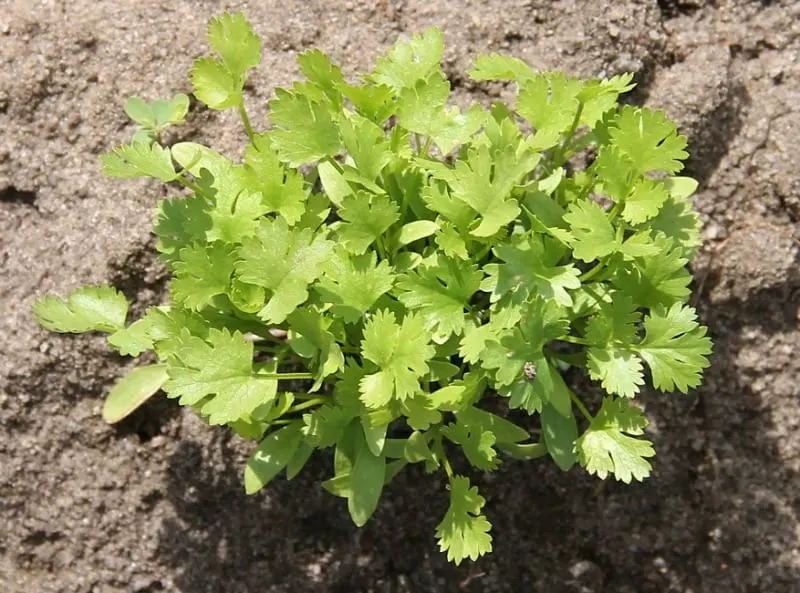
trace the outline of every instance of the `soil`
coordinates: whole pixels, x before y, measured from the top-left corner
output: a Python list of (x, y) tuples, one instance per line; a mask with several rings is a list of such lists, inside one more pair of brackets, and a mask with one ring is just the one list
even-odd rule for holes
[[(455, 0), (309, 1), (0, 0), (0, 502), (0, 591), (8, 593), (229, 593), (334, 591), (544, 593), (787, 593), (800, 591), (800, 179), (796, 144), (800, 134), (800, 3), (787, 1), (672, 0), (644, 1)], [(361, 531), (352, 526), (343, 503), (320, 489), (331, 462), (322, 455), (295, 482), (277, 482), (255, 497), (244, 496), (240, 475), (249, 447), (223, 430), (212, 430), (168, 401), (157, 399), (118, 426), (108, 427), (98, 416), (103, 396), (129, 363), (107, 352), (100, 336), (63, 337), (40, 330), (30, 316), (31, 303), (44, 293), (63, 293), (85, 282), (112, 282), (135, 303), (135, 313), (164, 298), (166, 282), (149, 235), (153, 205), (164, 191), (157, 183), (109, 180), (99, 172), (98, 155), (132, 133), (121, 106), (131, 93), (152, 99), (188, 89), (187, 73), (193, 59), (205, 52), (204, 31), (208, 18), (226, 9), (245, 9), (264, 41), (264, 60), (247, 95), (257, 122), (273, 88), (294, 79), (295, 53), (315, 44), (332, 54), (350, 72), (370, 67), (375, 56), (399, 37), (438, 24), (447, 34), (446, 68), (461, 101), (497, 91), (467, 81), (464, 73), (476, 53), (502, 50), (522, 57), (534, 65), (589, 77), (634, 71), (639, 85), (629, 101), (665, 109), (689, 137), (692, 155), (687, 171), (702, 182), (695, 202), (704, 219), (704, 246), (693, 267), (696, 304), (717, 346), (703, 388), (687, 396), (646, 394), (643, 398), (658, 452), (652, 478), (633, 487), (595, 480), (577, 469), (565, 474), (546, 462), (506, 463), (498, 474), (477, 477), (494, 527), (495, 552), (476, 563), (452, 567), (437, 550), (432, 532), (447, 503), (442, 482), (416, 471), (405, 472), (391, 485), (377, 514)], [(241, 142), (240, 129), (230, 116), (195, 110), (179, 133), (232, 152)]]

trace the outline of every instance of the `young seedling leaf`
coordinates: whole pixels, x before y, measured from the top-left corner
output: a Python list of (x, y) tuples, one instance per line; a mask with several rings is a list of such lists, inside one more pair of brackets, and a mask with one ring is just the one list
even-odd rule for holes
[(123, 294), (109, 286), (85, 286), (70, 293), (66, 299), (49, 296), (39, 300), (33, 306), (34, 313), (39, 324), (49, 330), (64, 333), (81, 333), (93, 331), (114, 332), (124, 327), (128, 308), (128, 304)]
[(117, 382), (106, 397), (101, 415), (106, 422), (112, 424), (121, 421), (140, 407), (149, 399), (159, 391), (168, 378), (166, 365), (151, 365), (135, 368)]
[(248, 461), (244, 474), (244, 482), (246, 494), (254, 494), (263, 488), (289, 464), (300, 446), (302, 437), (301, 428), (302, 424), (297, 421), (269, 434), (257, 447)]

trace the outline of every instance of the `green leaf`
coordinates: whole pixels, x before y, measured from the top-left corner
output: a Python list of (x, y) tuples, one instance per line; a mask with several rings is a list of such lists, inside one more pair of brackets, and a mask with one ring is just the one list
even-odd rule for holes
[(632, 299), (618, 292), (613, 292), (610, 303), (604, 302), (599, 303), (599, 312), (588, 320), (586, 331), (586, 339), (591, 345), (587, 353), (587, 368), (592, 379), (601, 381), (603, 388), (610, 394), (620, 395), (624, 397), (634, 397), (644, 383), (641, 360), (634, 353), (632, 345), (637, 339), (637, 326), (642, 317)]
[(394, 91), (390, 86), (379, 84), (352, 85), (348, 84), (341, 87), (342, 92), (350, 101), (360, 114), (376, 124), (382, 124), (396, 112), (396, 104), (394, 100)]
[(683, 393), (700, 385), (702, 370), (709, 366), (708, 356), (712, 350), (710, 338), (706, 336), (707, 328), (698, 324), (695, 309), (675, 302), (669, 309), (658, 306), (644, 319), (645, 337), (635, 349), (649, 366), (652, 374), (654, 386), (663, 391), (671, 391), (676, 389)]
[(660, 236), (653, 244), (659, 248), (658, 252), (647, 257), (639, 257), (634, 259), (632, 264), (619, 268), (611, 279), (613, 285), (632, 298), (636, 303), (649, 308), (660, 306), (670, 307), (675, 301), (683, 301), (690, 293), (689, 285), (691, 281), (691, 276), (685, 267), (688, 260), (682, 255), (683, 249), (674, 246), (670, 240)]
[(405, 246), (416, 241), (427, 237), (433, 234), (439, 229), (439, 225), (433, 221), (427, 220), (417, 220), (404, 225), (400, 230), (397, 241), (400, 246)]
[(366, 416), (361, 419), (362, 426), (367, 445), (371, 452), (376, 456), (380, 456), (383, 452), (385, 446), (388, 424), (371, 425), (371, 416)]
[(483, 359), (488, 346), (491, 344), (498, 346), (501, 338), (509, 334), (508, 330), (519, 322), (520, 317), (519, 315), (508, 323), (501, 323), (494, 317), (487, 323), (480, 326), (466, 326), (464, 337), (460, 340), (459, 352), (466, 362), (474, 364)]
[(281, 323), (285, 318), (308, 298), (308, 286), (319, 277), (332, 253), (334, 244), (320, 235), (316, 235), (309, 229), (290, 229), (282, 219), (261, 222), (255, 237), (244, 239), (237, 252), (238, 259), (235, 265), (236, 275), (242, 281), (268, 289), (272, 293), (266, 305), (259, 313), (259, 317), (271, 323)]
[(406, 416), (406, 422), (413, 430), (424, 431), (442, 422), (442, 414), (435, 408), (435, 404), (427, 394), (419, 393), (411, 397), (407, 398), (402, 402), (401, 407), (402, 414)]
[(426, 79), (420, 80), (414, 85), (403, 90), (400, 94), (397, 113), (399, 125), (409, 131), (431, 138), (443, 154), (448, 154), (457, 146), (468, 142), (484, 123), (486, 115), (477, 104), (464, 114), (456, 107), (447, 108), (450, 91), (450, 84), (441, 72), (437, 72)]
[(549, 404), (544, 404), (541, 414), (542, 432), (542, 438), (552, 459), (562, 471), (569, 471), (577, 461), (577, 457), (575, 453), (575, 443), (578, 438), (578, 430), (576, 421), (571, 409), (568, 414), (564, 415), (553, 406)]
[(580, 81), (556, 72), (536, 75), (525, 80), (521, 85), (517, 103), (517, 112), (534, 126), (536, 132), (532, 140), (532, 145), (541, 150), (552, 148), (571, 127), (578, 112), (579, 106), (578, 98), (583, 86)]
[(169, 379), (163, 387), (170, 398), (178, 398), (182, 405), (201, 404), (200, 411), (208, 415), (210, 424), (223, 424), (237, 420), (251, 414), (258, 408), (273, 403), (277, 392), (277, 380), (260, 376), (253, 371), (253, 344), (246, 341), (239, 332), (232, 333), (228, 330), (210, 329), (207, 340), (189, 335), (188, 331), (183, 331), (174, 353), (170, 356), (168, 367)]
[(437, 245), (447, 257), (456, 258), (463, 260), (469, 260), (469, 254), (466, 244), (466, 240), (452, 224), (439, 218), (438, 224), (439, 228), (435, 235), (435, 241)]
[(384, 456), (374, 454), (370, 449), (362, 433), (360, 431), (355, 439), (354, 461), (350, 481), (351, 494), (348, 498), (348, 510), (353, 521), (358, 527), (364, 526), (376, 509), (383, 489), (386, 467), (386, 461)]
[(497, 279), (493, 290), (492, 299), (497, 300), (504, 295), (513, 293), (516, 300), (522, 301), (538, 295), (546, 299), (552, 299), (561, 306), (572, 307), (573, 300), (568, 291), (578, 289), (581, 284), (579, 278), (580, 272), (573, 264), (557, 265), (563, 255), (558, 245), (535, 234), (530, 234), (525, 239), (519, 240), (514, 244), (502, 244), (494, 248), (495, 254), (503, 263), (491, 270), (490, 275)]
[(269, 101), (270, 119), (276, 125), (268, 135), (280, 159), (294, 167), (314, 162), (337, 154), (341, 146), (339, 132), (330, 103), (327, 99), (314, 97), (305, 91), (277, 89), (275, 99)]
[(249, 191), (256, 192), (260, 198), (259, 204), (263, 206), (263, 213), (276, 212), (291, 226), (295, 225), (305, 213), (307, 196), (303, 176), (296, 170), (285, 167), (280, 161), (277, 154), (273, 149), (266, 135), (257, 135), (245, 151), (245, 166), (241, 171), (242, 183)]
[(605, 114), (615, 108), (620, 94), (630, 91), (636, 86), (630, 82), (634, 79), (632, 74), (627, 73), (614, 76), (609, 79), (586, 81), (578, 97), (582, 104), (582, 107), (579, 124), (593, 127), (598, 124)]
[(183, 123), (190, 104), (188, 95), (183, 94), (177, 94), (169, 101), (161, 99), (148, 103), (137, 97), (130, 97), (125, 104), (125, 112), (132, 120), (138, 124), (139, 128), (150, 134), (158, 134), (171, 125), (178, 125)]
[(332, 63), (328, 55), (316, 48), (300, 53), (297, 58), (300, 70), (309, 81), (322, 89), (329, 99), (339, 108), (341, 107), (341, 89), (346, 83), (340, 67)]
[[(566, 416), (571, 405), (569, 391), (559, 371), (544, 357), (530, 357), (521, 364), (519, 351), (511, 351), (512, 370), (519, 370), (514, 380), (498, 390), (498, 394), (510, 398), (509, 406), (514, 409), (520, 408), (531, 414), (535, 412), (542, 412), (544, 405), (548, 402), (562, 414)], [(528, 369), (535, 369), (535, 378), (529, 379), (525, 372), (525, 364), (530, 362)], [(486, 367), (491, 362), (487, 360)]]
[(424, 433), (415, 430), (406, 441), (404, 452), (404, 457), (408, 462), (413, 463), (426, 462), (426, 468), (433, 469), (438, 466), (438, 461), (429, 447)]
[(150, 332), (153, 324), (153, 317), (149, 315), (136, 321), (126, 328), (121, 328), (108, 336), (108, 341), (109, 345), (118, 350), (121, 355), (126, 356), (138, 356), (147, 350), (153, 349), (154, 345)]
[(430, 344), (430, 337), (424, 326), (422, 318), (410, 313), (398, 324), (393, 313), (380, 309), (367, 323), (364, 329), (364, 338), (361, 344), (361, 350), (364, 357), (377, 365), (380, 371), (364, 376), (360, 382), (361, 398), (365, 405), (374, 409), (385, 405), (393, 398), (403, 400), (419, 391), (419, 379), (429, 371), (427, 361), (434, 356), (435, 350)]
[(597, 176), (597, 189), (619, 203), (625, 201), (634, 183), (645, 178), (638, 176), (634, 168), (634, 163), (615, 146), (606, 144), (601, 147), (592, 167)]
[(634, 170), (640, 173), (655, 171), (664, 171), (668, 173), (676, 173), (684, 167), (681, 161), (689, 157), (685, 150), (688, 141), (685, 136), (678, 135), (674, 122), (667, 119), (664, 112), (629, 106), (624, 106), (614, 120), (609, 132), (612, 144), (631, 160)]
[(218, 242), (205, 244), (196, 244), (185, 248), (180, 251), (179, 258), (174, 265), (174, 278), (170, 288), (172, 298), (185, 307), (194, 310), (199, 310), (209, 304), (216, 295), (226, 294), (231, 284), (231, 277), (234, 270), (235, 255), (231, 246)]
[(458, 565), (466, 558), (475, 560), (492, 550), (492, 538), (489, 532), (492, 526), (481, 512), (486, 500), (479, 495), (476, 487), (472, 487), (467, 477), (455, 476), (450, 480), (450, 505), (448, 511), (436, 530), (440, 551), (447, 552), (448, 561), (454, 562)]
[[(459, 232), (467, 229), (474, 219), (474, 210), (463, 200), (453, 196), (449, 190), (448, 186), (443, 183), (432, 180), (430, 184), (425, 186), (422, 191), (422, 198), (425, 204), (429, 209), (442, 215), (451, 222)], [(442, 169), (439, 173), (447, 178), (450, 174), (446, 169)]]
[[(211, 227), (206, 234), (206, 240), (212, 241), (218, 240), (236, 244), (244, 237), (253, 235), (258, 225), (258, 220), (265, 214), (273, 210), (269, 205), (265, 204), (258, 179), (251, 168), (246, 166), (234, 166), (230, 159), (205, 146), (190, 142), (183, 142), (172, 146), (173, 157), (197, 179), (202, 193), (207, 199), (207, 209), (211, 222)], [(301, 207), (296, 219), (302, 214)], [(267, 187), (268, 192), (274, 188)]]
[(36, 301), (33, 306), (33, 311), (39, 324), (48, 330), (63, 333), (80, 333), (98, 331), (111, 333), (124, 328), (128, 307), (127, 300), (123, 294), (110, 286), (85, 286), (71, 292), (66, 299), (48, 296)]
[(590, 199), (572, 203), (564, 219), (570, 226), (571, 241), (574, 257), (588, 263), (614, 253), (620, 248), (620, 243), (617, 238), (613, 227), (604, 209), (598, 204)]
[(191, 334), (201, 337), (206, 337), (208, 333), (208, 321), (197, 314), (177, 307), (162, 307), (150, 307), (144, 317), (131, 324), (126, 328), (121, 328), (108, 337), (108, 341), (111, 346), (118, 349), (121, 355), (137, 356), (147, 350), (155, 349), (161, 358), (166, 356), (173, 351), (173, 342), (180, 336), (182, 328), (187, 328)]
[[(315, 383), (312, 392), (320, 387), (324, 378), (344, 369), (344, 356), (334, 336), (329, 331), (332, 321), (320, 313), (309, 308), (301, 308), (294, 311), (287, 319), (293, 333), (301, 336), (304, 341), (313, 347), (313, 354), (303, 358), (311, 358), (311, 368), (317, 367), (314, 373)], [(290, 336), (290, 343), (296, 338)]]
[(518, 58), (503, 55), (496, 53), (485, 55), (481, 55), (476, 58), (473, 68), (469, 73), (471, 79), (481, 81), (514, 81), (521, 83), (529, 79), (534, 78), (535, 74), (532, 68), (526, 63)]
[(356, 114), (352, 114), (341, 119), (340, 126), (341, 136), (348, 154), (351, 156), (360, 175), (370, 181), (375, 181), (393, 157), (390, 144), (382, 127), (366, 118)]
[(269, 434), (256, 448), (248, 461), (244, 474), (245, 490), (247, 494), (254, 494), (263, 488), (287, 466), (297, 452), (302, 440), (301, 423), (293, 422), (282, 428)]
[(497, 441), (496, 436), (479, 423), (470, 423), (459, 416), (456, 423), (441, 427), (441, 434), (454, 443), (460, 445), (470, 464), (477, 469), (484, 471), (494, 471), (498, 467), (500, 462), (498, 458), (494, 446)]
[(301, 441), (296, 451), (287, 464), (286, 469), (286, 476), (287, 480), (292, 480), (302, 469), (310, 458), (315, 449), (304, 441)]
[(431, 28), (426, 30), (423, 36), (415, 35), (408, 41), (399, 41), (390, 48), (386, 57), (378, 58), (375, 68), (370, 78), (376, 83), (386, 85), (399, 93), (402, 89), (414, 86), (417, 81), (425, 79), (433, 71), (439, 69), (440, 62), (444, 48), (444, 37), (439, 29)]
[(348, 323), (358, 323), (382, 295), (390, 291), (394, 283), (394, 277), (389, 262), (384, 260), (377, 264), (377, 256), (374, 252), (358, 256), (351, 256), (346, 253), (339, 252), (328, 262), (324, 274), (314, 287), (326, 301), (333, 304), (331, 312)]
[(165, 365), (151, 365), (135, 368), (117, 382), (109, 393), (104, 402), (102, 413), (103, 419), (110, 424), (117, 423), (129, 415), (142, 405), (162, 388), (168, 377)]
[(318, 448), (325, 448), (333, 446), (340, 441), (345, 430), (356, 415), (352, 410), (326, 404), (315, 409), (312, 413), (303, 415), (303, 419), (305, 424), (304, 433), (309, 444)]
[(680, 201), (675, 198), (670, 198), (663, 205), (657, 216), (647, 221), (646, 226), (654, 235), (662, 235), (671, 240), (676, 247), (680, 247), (681, 255), (685, 258), (692, 257), (695, 251), (701, 244), (700, 234), (701, 222), (698, 214), (687, 200)]
[(623, 218), (632, 224), (639, 224), (657, 215), (663, 205), (669, 197), (669, 195), (664, 185), (648, 178), (642, 178), (634, 187), (632, 191), (625, 201), (625, 206), (622, 212)]
[(475, 407), (470, 407), (457, 411), (457, 418), (467, 424), (478, 425), (493, 434), (498, 445), (504, 445), (517, 443), (526, 440), (530, 437), (528, 431), (505, 419), (499, 416)]
[(640, 409), (622, 399), (604, 398), (602, 408), (591, 423), (589, 429), (575, 442), (579, 462), (590, 473), (604, 479), (610, 474), (620, 481), (630, 483), (633, 479), (641, 481), (650, 475), (651, 465), (646, 459), (655, 455), (655, 451), (649, 441), (633, 438), (642, 434), (648, 422)]
[(210, 108), (216, 110), (222, 110), (237, 106), (242, 103), (242, 92), (244, 81), (233, 73), (221, 62), (212, 58), (202, 58), (195, 61), (190, 75), (195, 97)]
[(569, 329), (564, 310), (552, 301), (538, 299), (522, 309), (522, 320), (509, 332), (505, 332), (488, 343), (480, 355), (485, 369), (496, 369), (494, 378), (500, 394), (511, 398), (510, 405), (515, 408), (522, 407), (530, 413), (540, 411), (543, 403), (548, 400), (563, 411), (570, 406), (568, 393), (564, 397), (565, 389), (561, 378), (544, 357), (543, 348), (546, 343), (563, 335)]
[(434, 334), (437, 342), (442, 343), (452, 335), (460, 335), (465, 327), (465, 318), (471, 297), (479, 288), (483, 275), (477, 267), (457, 260), (441, 257), (427, 265), (420, 266), (403, 277), (398, 284), (398, 288), (402, 291), (397, 298), (409, 309), (420, 312), (425, 321), (425, 327)]
[(363, 254), (371, 244), (380, 238), (400, 217), (399, 210), (396, 204), (384, 196), (371, 196), (364, 193), (360, 193), (355, 196), (345, 198), (342, 209), (338, 211), (340, 218), (344, 221), (337, 229), (340, 240), (346, 249), (352, 253), (358, 255)]
[(170, 150), (155, 143), (133, 142), (135, 143), (119, 146), (101, 156), (103, 173), (109, 176), (121, 178), (152, 177), (166, 183), (177, 179), (178, 175), (175, 171), (172, 161)]
[(242, 12), (232, 13), (228, 13), (216, 18), (212, 19), (208, 27), (208, 40), (213, 49), (219, 54), (225, 67), (236, 76), (241, 76), (248, 70), (258, 66), (261, 58), (261, 42)]
[(592, 379), (601, 381), (602, 386), (608, 394), (614, 394), (629, 398), (635, 397), (644, 383), (643, 367), (640, 359), (628, 348), (611, 345), (604, 348), (590, 348), (587, 355), (587, 368)]
[(464, 202), (481, 215), (481, 224), (470, 231), (472, 235), (480, 237), (490, 237), (506, 225), (516, 219), (520, 212), (519, 204), (511, 196), (512, 189), (539, 163), (540, 154), (525, 152), (518, 156), (511, 146), (499, 154), (492, 154), (486, 145), (470, 149), (466, 160), (457, 161), (454, 169), (438, 173), (436, 176), (448, 182), (454, 197)]
[(350, 186), (342, 173), (330, 162), (325, 161), (319, 164), (317, 169), (323, 189), (332, 203), (341, 209), (345, 197), (353, 194), (353, 190)]
[(169, 260), (175, 260), (182, 249), (188, 247), (194, 243), (206, 240), (207, 234), (212, 229), (212, 220), (207, 211), (209, 207), (207, 200), (202, 196), (197, 195), (184, 198), (163, 199), (158, 202), (158, 209), (154, 232), (158, 238), (156, 249)]

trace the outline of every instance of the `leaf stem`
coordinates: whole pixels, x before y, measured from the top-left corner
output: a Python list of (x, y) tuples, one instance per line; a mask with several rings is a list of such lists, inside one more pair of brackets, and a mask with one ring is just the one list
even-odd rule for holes
[(575, 393), (571, 390), (569, 390), (570, 396), (573, 402), (578, 409), (585, 418), (590, 422), (594, 420), (593, 416), (585, 405)]
[(197, 194), (203, 194), (202, 189), (197, 185), (191, 181), (187, 179), (181, 175), (175, 179), (184, 186), (192, 191)]
[(603, 300), (599, 294), (595, 290), (591, 288), (587, 285), (582, 287), (584, 291), (596, 301), (597, 305), (602, 306), (603, 304)]
[(479, 262), (490, 253), (493, 247), (493, 243), (487, 243), (475, 257), (473, 261)]
[(295, 413), (315, 406), (325, 404), (328, 400), (325, 398), (319, 397), (315, 397), (291, 407), (284, 413), (288, 414)]
[(245, 108), (244, 104), (243, 99), (240, 99), (238, 106), (238, 111), (244, 126), (246, 134), (251, 142), (253, 141), (254, 137), (254, 132), (248, 115)]
[(432, 449), (436, 457), (440, 462), (444, 468), (449, 480), (452, 481), (454, 474), (452, 467), (444, 451), (444, 447), (442, 441), (442, 436), (439, 434), (432, 446)]
[(609, 222), (613, 222), (620, 213), (624, 206), (624, 200), (617, 201), (609, 212), (608, 216)]
[(258, 373), (256, 376), (257, 378), (277, 380), (301, 380), (312, 379), (313, 375), (310, 373), (296, 372), (298, 373)]
[(595, 266), (580, 276), (579, 277), (579, 281), (582, 283), (586, 283), (597, 275), (606, 265), (608, 261), (608, 255), (599, 261)]
[(343, 174), (344, 174), (344, 170), (340, 163), (337, 161), (332, 157), (329, 157), (325, 160), (334, 167), (338, 173)]
[(559, 167), (563, 165), (566, 159), (565, 158), (568, 148), (578, 127), (583, 108), (583, 103), (580, 102), (571, 126), (566, 135), (553, 160), (554, 167)]
[(568, 335), (564, 335), (557, 339), (560, 341), (567, 342), (580, 345), (589, 346), (589, 342), (582, 338), (574, 336)]
[(422, 149), (419, 153), (419, 157), (423, 158), (427, 157), (432, 144), (433, 139), (429, 135), (426, 139), (425, 143), (422, 148)]

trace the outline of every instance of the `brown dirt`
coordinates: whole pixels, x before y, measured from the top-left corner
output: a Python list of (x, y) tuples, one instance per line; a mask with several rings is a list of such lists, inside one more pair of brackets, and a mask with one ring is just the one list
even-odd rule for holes
[[(313, 0), (309, 1), (0, 0), (0, 417), (0, 591), (8, 593), (427, 591), (582, 593), (787, 593), (800, 591), (800, 255), (800, 164), (795, 147), (800, 134), (800, 6), (797, 2), (704, 0), (602, 1)], [(29, 311), (34, 298), (48, 292), (64, 293), (84, 282), (112, 281), (141, 307), (161, 300), (166, 282), (149, 239), (151, 210), (162, 190), (156, 183), (111, 181), (100, 175), (97, 156), (130, 134), (121, 106), (130, 93), (155, 98), (188, 89), (186, 74), (193, 59), (205, 51), (204, 30), (208, 18), (226, 8), (245, 8), (265, 42), (265, 60), (253, 82), (250, 102), (257, 113), (274, 86), (293, 79), (295, 53), (314, 44), (328, 51), (351, 72), (369, 66), (376, 55), (399, 36), (439, 24), (448, 35), (447, 68), (461, 99), (486, 93), (462, 75), (475, 53), (491, 50), (511, 51), (536, 65), (594, 77), (633, 69), (640, 84), (631, 101), (667, 109), (692, 140), (690, 171), (702, 182), (696, 202), (705, 222), (705, 247), (696, 264), (696, 302), (717, 346), (703, 389), (689, 395), (644, 397), (658, 454), (652, 479), (631, 487), (599, 482), (576, 470), (564, 475), (545, 463), (507, 463), (498, 474), (480, 478), (496, 540), (496, 552), (472, 566), (450, 567), (436, 549), (432, 531), (446, 503), (441, 483), (412, 470), (395, 481), (374, 519), (360, 532), (351, 525), (343, 504), (318, 488), (331, 462), (321, 457), (294, 483), (276, 483), (260, 496), (244, 497), (239, 476), (248, 448), (222, 430), (211, 430), (167, 401), (155, 401), (118, 427), (105, 426), (98, 415), (102, 396), (127, 362), (106, 352), (100, 337), (58, 337), (36, 328)], [(232, 118), (197, 111), (180, 134), (197, 135), (222, 149), (234, 150), (241, 139)]]

